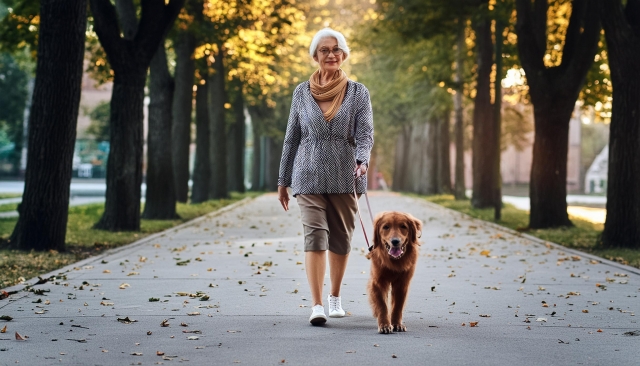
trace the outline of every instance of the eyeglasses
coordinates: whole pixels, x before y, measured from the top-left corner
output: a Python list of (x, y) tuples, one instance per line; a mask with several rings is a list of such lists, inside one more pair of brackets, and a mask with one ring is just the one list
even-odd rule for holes
[(334, 54), (335, 56), (339, 56), (343, 54), (343, 50), (339, 48), (335, 48), (331, 50), (327, 49), (328, 48), (324, 48), (319, 50), (319, 51), (324, 57), (328, 56), (330, 52)]

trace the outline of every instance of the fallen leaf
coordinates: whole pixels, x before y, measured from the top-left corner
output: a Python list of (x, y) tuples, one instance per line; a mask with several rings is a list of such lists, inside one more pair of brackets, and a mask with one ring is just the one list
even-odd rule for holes
[(200, 338), (197, 336), (191, 336), (187, 337), (187, 340), (197, 340)]
[(119, 288), (120, 289), (124, 289), (130, 287), (130, 284), (126, 283), (124, 283), (120, 285)]
[(138, 352), (134, 352), (132, 353), (131, 354), (131, 355), (138, 356), (143, 356), (143, 353)]
[(0, 331), (0, 333), (6, 333), (7, 329), (7, 328), (6, 324)]
[(601, 333), (602, 331), (603, 333), (602, 329), (598, 329), (597, 332)]
[(104, 270), (103, 273), (108, 274), (112, 272), (109, 270)]
[(536, 321), (539, 322), (547, 322), (547, 318), (544, 318), (540, 317), (542, 318), (537, 318)]
[(477, 321), (475, 322), (469, 322), (470, 327), (476, 327), (478, 323)]
[(354, 350), (350, 350), (346, 351), (346, 353), (356, 353), (356, 351)]
[(484, 256), (488, 256), (490, 255), (490, 251), (488, 250), (484, 250), (480, 252), (480, 255)]
[(168, 321), (169, 320), (165, 319), (161, 322), (161, 327), (168, 327), (169, 325)]
[(492, 316), (489, 314), (481, 314), (478, 316), (483, 317), (487, 318)]
[(189, 316), (196, 316), (201, 314), (198, 312), (191, 312), (186, 314)]
[(15, 332), (15, 339), (19, 341), (25, 341), (27, 337), (25, 337), (21, 335), (17, 332)]
[(394, 354), (393, 353), (391, 357), (393, 358), (397, 358), (398, 357)]
[(160, 351), (157, 351), (156, 354), (157, 356), (161, 356), (165, 355), (165, 353)]
[(583, 308), (582, 313), (589, 313), (589, 310), (585, 309), (584, 310)]
[(124, 317), (126, 318), (117, 318), (117, 321), (126, 324), (130, 324), (136, 322), (137, 322), (137, 320), (133, 320), (128, 317)]

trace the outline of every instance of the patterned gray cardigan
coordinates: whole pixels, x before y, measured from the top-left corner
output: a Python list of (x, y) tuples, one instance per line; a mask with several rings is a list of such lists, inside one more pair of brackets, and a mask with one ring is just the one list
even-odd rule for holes
[[(369, 92), (363, 84), (349, 80), (343, 102), (336, 116), (329, 122), (325, 121), (321, 110), (311, 94), (309, 80), (297, 86), (294, 92), (285, 137), (279, 172), (278, 186), (292, 187), (293, 195), (304, 194), (330, 194), (353, 193), (354, 172), (357, 161), (368, 165), (373, 144), (373, 118)], [(356, 193), (366, 193), (366, 176), (362, 176), (357, 180)], [(348, 142), (352, 136), (355, 146)]]

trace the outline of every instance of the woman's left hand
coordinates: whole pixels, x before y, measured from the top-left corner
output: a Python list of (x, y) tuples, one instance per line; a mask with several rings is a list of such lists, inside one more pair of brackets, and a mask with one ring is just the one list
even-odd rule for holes
[(358, 164), (354, 172), (355, 177), (358, 178), (361, 176), (366, 174), (367, 170), (367, 166), (362, 164)]

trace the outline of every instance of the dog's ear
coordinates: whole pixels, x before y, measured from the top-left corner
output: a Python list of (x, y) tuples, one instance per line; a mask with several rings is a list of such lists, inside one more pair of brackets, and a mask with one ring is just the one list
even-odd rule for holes
[(374, 220), (374, 228), (373, 239), (374, 243), (373, 244), (374, 248), (377, 247), (382, 247), (382, 241), (380, 233), (383, 221), (382, 218), (386, 213), (387, 212), (379, 212), (381, 213), (377, 214)]
[(411, 235), (412, 241), (419, 244), (418, 240), (422, 235), (422, 221), (416, 218), (409, 214), (407, 214), (407, 217), (410, 224), (409, 226), (410, 226), (412, 230)]

